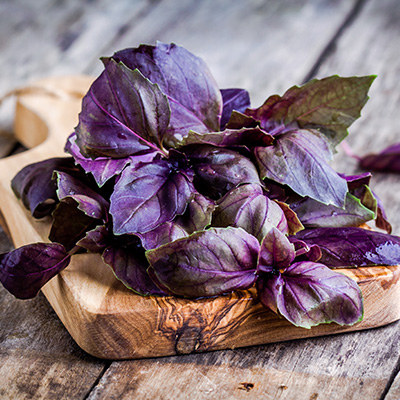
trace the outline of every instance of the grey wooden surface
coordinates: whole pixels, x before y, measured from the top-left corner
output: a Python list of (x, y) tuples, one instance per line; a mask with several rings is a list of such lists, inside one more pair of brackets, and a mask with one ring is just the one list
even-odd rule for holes
[[(209, 65), (221, 87), (244, 87), (250, 91), (253, 106), (260, 105), (268, 95), (279, 93), (314, 76), (378, 74), (360, 121), (351, 126), (348, 142), (359, 155), (379, 150), (400, 139), (400, 124), (398, 116), (400, 108), (400, 2), (396, 0), (149, 0), (0, 0), (0, 95), (42, 76), (86, 73), (96, 75), (102, 70), (98, 58), (120, 49), (158, 40), (178, 43), (204, 58)], [(400, 399), (400, 323), (367, 331), (255, 347), (157, 359), (114, 362), (95, 359), (78, 348), (42, 295), (32, 300), (19, 301), (0, 287), (0, 398), (5, 399), (319, 399)], [(383, 200), (396, 234), (400, 234), (400, 176), (375, 173), (372, 186)], [(0, 153), (3, 157), (16, 149), (10, 129), (12, 105), (8, 100), (0, 111)], [(355, 162), (340, 151), (334, 165), (339, 171), (349, 173), (358, 171)], [(0, 253), (12, 249), (12, 244), (0, 230)]]

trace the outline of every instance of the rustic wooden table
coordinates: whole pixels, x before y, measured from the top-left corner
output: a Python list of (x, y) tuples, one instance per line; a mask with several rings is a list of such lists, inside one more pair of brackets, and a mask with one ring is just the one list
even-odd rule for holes
[[(364, 110), (362, 118), (351, 127), (348, 142), (357, 154), (380, 150), (400, 139), (399, 109), (400, 105), (400, 2), (395, 0), (121, 0), (0, 0), (0, 50), (1, 60), (0, 95), (39, 77), (67, 74), (99, 74), (101, 67), (98, 58), (120, 49), (158, 41), (179, 43), (206, 60), (221, 87), (244, 87), (250, 91), (253, 106), (257, 106), (270, 94), (283, 92), (292, 85), (303, 83), (311, 78), (338, 74), (344, 76), (371, 74), (379, 75), (371, 90), (371, 98)], [(33, 300), (19, 301), (0, 287), (0, 398), (5, 399), (243, 399), (379, 399), (392, 400), (400, 398), (400, 322), (367, 331), (239, 349), (164, 358), (113, 362), (96, 359), (83, 352), (74, 342), (42, 294)], [(375, 174), (372, 187), (381, 195), (396, 235), (400, 234), (400, 176)], [(0, 156), (6, 156), (18, 150), (9, 128), (12, 111), (7, 101), (1, 109)], [(357, 172), (356, 162), (339, 152), (335, 161), (336, 170), (348, 173)], [(0, 253), (13, 248), (4, 232), (0, 230)]]

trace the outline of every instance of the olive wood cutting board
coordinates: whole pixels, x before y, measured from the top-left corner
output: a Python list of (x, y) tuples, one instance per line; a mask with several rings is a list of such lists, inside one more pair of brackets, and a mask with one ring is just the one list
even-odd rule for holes
[[(297, 328), (261, 305), (254, 290), (238, 291), (223, 296), (193, 300), (171, 297), (142, 297), (133, 293), (117, 280), (98, 254), (80, 254), (72, 257), (71, 265), (43, 287), (42, 291), (71, 335), (82, 349), (95, 356), (108, 359), (121, 359), (154, 357), (248, 346), (353, 331), (381, 326), (400, 319), (400, 286), (397, 282), (400, 275), (400, 267), (370, 267), (338, 270), (359, 282), (364, 297), (365, 311), (364, 320), (350, 327), (343, 327), (334, 323), (321, 325), (309, 329)], [(84, 76), (50, 78), (39, 81), (30, 89), (22, 91), (17, 98), (15, 121), (15, 133), (19, 141), (31, 150), (0, 160), (0, 209), (3, 216), (3, 224), (17, 247), (33, 242), (46, 241), (50, 226), (50, 217), (35, 221), (12, 192), (10, 182), (14, 175), (25, 165), (48, 158), (62, 155), (66, 139), (76, 125), (81, 105), (81, 98), (89, 87), (92, 79)]]

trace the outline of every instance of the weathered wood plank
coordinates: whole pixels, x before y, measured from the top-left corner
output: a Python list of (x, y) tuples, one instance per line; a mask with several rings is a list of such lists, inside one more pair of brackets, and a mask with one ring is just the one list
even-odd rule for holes
[(396, 400), (400, 399), (400, 373), (398, 373), (389, 389), (388, 393), (387, 394), (384, 398), (384, 400)]
[(154, 7), (154, 2), (147, 0), (116, 0), (112, 2), (101, 0), (94, 2), (88, 2), (77, 0), (39, 0), (32, 2), (22, 0), (0, 1), (0, 13), (3, 17), (0, 27), (0, 52), (2, 56), (2, 72), (0, 78), (0, 94), (35, 79), (56, 74), (75, 74), (83, 72), (89, 63), (103, 55), (102, 48), (119, 35), (125, 24), (130, 23)]
[[(105, 49), (110, 56), (114, 51), (127, 47), (136, 47), (139, 43), (174, 42), (185, 47), (206, 61), (220, 86), (221, 87), (243, 87), (249, 90), (254, 106), (261, 104), (269, 95), (286, 90), (290, 86), (300, 83), (354, 5), (355, 1), (300, 0), (274, 1), (252, 0), (247, 1), (215, 0), (173, 0), (162, 1), (149, 13), (138, 21), (129, 25), (125, 33)], [(99, 73), (101, 65), (97, 62), (93, 67), (93, 72)]]
[(1, 317), (0, 326), (0, 357), (2, 361), (0, 367), (0, 398), (13, 399), (83, 398), (104, 368), (105, 363), (89, 356), (78, 347), (69, 335), (42, 294), (31, 300), (27, 301), (16, 300), (1, 286), (0, 291)]
[[(335, 336), (226, 351), (157, 359), (141, 360), (113, 363), (89, 397), (90, 400), (115, 398), (122, 399), (136, 398), (147, 399), (160, 399), (173, 398), (179, 400), (187, 399), (188, 393), (193, 400), (209, 398), (216, 399), (244, 398), (249, 399), (314, 399), (323, 400), (378, 399), (380, 392), (384, 390), (387, 379), (385, 372), (375, 367), (388, 361), (393, 363), (397, 357), (395, 353), (396, 344), (378, 334), (384, 330), (380, 329)], [(398, 323), (385, 328), (386, 336), (399, 328)]]

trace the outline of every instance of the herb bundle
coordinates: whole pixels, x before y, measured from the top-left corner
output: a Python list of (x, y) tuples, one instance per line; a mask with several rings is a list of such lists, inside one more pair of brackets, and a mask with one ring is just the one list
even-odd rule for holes
[[(43, 285), (67, 266), (73, 254), (84, 251), (100, 254), (119, 280), (139, 295), (198, 297), (218, 295), (255, 286), (261, 303), (296, 325), (307, 328), (322, 323), (354, 324), (363, 318), (363, 298), (357, 283), (333, 269), (377, 265), (397, 265), (400, 261), (400, 238), (390, 234), (391, 228), (379, 199), (369, 188), (371, 173), (349, 176), (337, 173), (329, 164), (336, 147), (348, 134), (347, 129), (359, 116), (374, 76), (344, 78), (333, 76), (291, 88), (282, 96), (272, 95), (258, 108), (250, 108), (249, 93), (242, 89), (220, 89), (203, 61), (183, 48), (173, 44), (156, 43), (123, 50), (103, 59), (104, 70), (92, 85), (83, 100), (78, 125), (64, 147), (69, 156), (41, 161), (23, 168), (12, 181), (12, 189), (36, 219), (52, 214), (50, 242), (30, 244), (0, 255), (0, 281), (17, 298), (33, 298)], [(372, 220), (388, 233), (360, 229), (359, 225)]]

